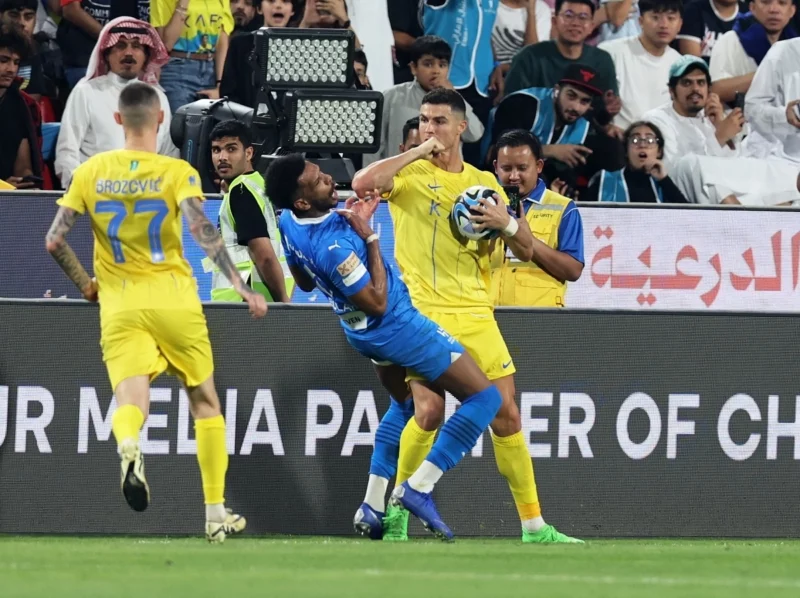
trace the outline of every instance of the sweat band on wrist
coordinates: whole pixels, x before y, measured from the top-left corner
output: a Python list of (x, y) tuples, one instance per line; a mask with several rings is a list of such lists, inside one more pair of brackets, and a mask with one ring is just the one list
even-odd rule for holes
[(509, 221), (509, 224), (503, 229), (502, 234), (508, 237), (513, 237), (517, 232), (519, 228), (519, 225), (515, 218), (511, 217)]
[(366, 240), (365, 240), (367, 244), (371, 243), (379, 239), (379, 238), (378, 234), (374, 233), (372, 235), (368, 236)]

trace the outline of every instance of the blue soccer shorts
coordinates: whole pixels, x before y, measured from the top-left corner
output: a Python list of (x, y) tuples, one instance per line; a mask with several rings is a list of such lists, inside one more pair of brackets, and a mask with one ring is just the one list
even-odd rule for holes
[(464, 348), (455, 338), (433, 321), (413, 309), (395, 320), (364, 336), (348, 335), (349, 343), (363, 355), (378, 363), (389, 362), (403, 367), (427, 381), (435, 381), (465, 352)]

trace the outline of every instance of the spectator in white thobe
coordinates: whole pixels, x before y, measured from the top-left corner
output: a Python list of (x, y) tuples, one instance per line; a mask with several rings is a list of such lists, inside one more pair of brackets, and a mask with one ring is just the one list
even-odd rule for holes
[(759, 67), (746, 97), (745, 113), (754, 133), (761, 137), (770, 149), (769, 155), (800, 164), (800, 38), (775, 43)]
[(739, 140), (744, 123), (742, 111), (738, 108), (725, 115), (719, 97), (709, 92), (711, 81), (707, 64), (701, 58), (687, 55), (676, 62), (670, 72), (670, 90), (672, 102), (645, 114), (643, 119), (658, 125), (664, 137), (664, 161), (679, 188), (690, 201), (701, 203), (738, 203), (746, 205), (773, 205), (800, 200), (799, 183), (800, 166), (781, 159), (757, 159), (748, 152), (747, 144), (742, 144)]
[(158, 84), (158, 73), (169, 57), (166, 49), (156, 32), (148, 23), (127, 17), (120, 17), (109, 22), (102, 30), (89, 62), (86, 75), (73, 89), (66, 104), (56, 149), (55, 170), (65, 188), (69, 185), (74, 171), (79, 165), (95, 154), (124, 147), (124, 131), (114, 118), (122, 88), (134, 81), (142, 81), (156, 87), (164, 114), (164, 121), (158, 133), (158, 154), (176, 157), (180, 154), (169, 136), (171, 114), (166, 96)]

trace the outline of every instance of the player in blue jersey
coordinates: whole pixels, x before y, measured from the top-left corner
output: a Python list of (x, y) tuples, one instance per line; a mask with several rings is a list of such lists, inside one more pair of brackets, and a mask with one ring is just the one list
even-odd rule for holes
[(461, 407), (444, 425), (427, 458), (408, 480), (396, 488), (391, 497), (392, 502), (409, 510), (432, 532), (443, 539), (452, 539), (453, 533), (441, 519), (431, 495), (435, 483), (469, 451), (495, 416), (502, 402), (500, 393), (456, 340), (434, 322), (420, 314), (412, 304), (406, 286), (392, 270), (386, 267), (375, 234), (364, 220), (354, 213), (336, 209), (338, 201), (332, 178), (297, 153), (274, 160), (267, 172), (267, 194), (276, 207), (283, 210), (279, 224), (287, 262), (298, 286), (308, 292), (316, 286), (328, 297), (350, 344), (363, 355), (377, 361), (388, 361), (407, 368), (448, 391), (461, 401)]

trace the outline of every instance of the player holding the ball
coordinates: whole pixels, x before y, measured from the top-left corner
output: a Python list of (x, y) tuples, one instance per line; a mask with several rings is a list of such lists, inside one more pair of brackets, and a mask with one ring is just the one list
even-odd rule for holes
[[(466, 128), (464, 99), (454, 90), (434, 89), (425, 96), (421, 105), (419, 130), (423, 144), (400, 155), (371, 164), (356, 175), (351, 186), (359, 198), (378, 195), (388, 199), (395, 229), (395, 256), (416, 308), (455, 337), (466, 349), (502, 394), (502, 405), (490, 426), (498, 470), (508, 481), (522, 524), (522, 542), (580, 542), (557, 531), (542, 519), (531, 460), (522, 430), (519, 410), (515, 401), (514, 364), (495, 320), (490, 292), (490, 231), (498, 231), (510, 251), (523, 262), (532, 259), (533, 236), (526, 220), (510, 216), (506, 206), (509, 200), (494, 177), (463, 162), (460, 151), (462, 134)], [(415, 412), (400, 435), (396, 485), (402, 484), (425, 460), (445, 413), (444, 390), (407, 371), (407, 377), (413, 393)], [(360, 522), (375, 521), (374, 528), (383, 525), (383, 530), (372, 530), (371, 537), (379, 537), (381, 532), (401, 540), (406, 533), (407, 513), (391, 506), (381, 524), (381, 509), (366, 500), (356, 517)], [(468, 210), (471, 227), (458, 208), (451, 218), (456, 201)], [(493, 194), (473, 187), (492, 189)]]

